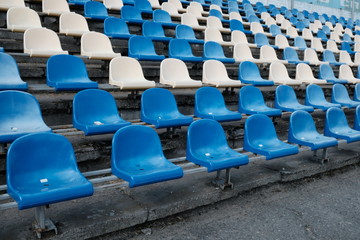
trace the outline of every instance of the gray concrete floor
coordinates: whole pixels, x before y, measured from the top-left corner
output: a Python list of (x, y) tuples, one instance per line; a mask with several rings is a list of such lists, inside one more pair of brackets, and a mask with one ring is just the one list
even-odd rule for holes
[(310, 178), (296, 182), (261, 188), (228, 200), (205, 207), (200, 208), (160, 220), (106, 236), (97, 239), (105, 240), (110, 239), (207, 239), (328, 239), (360, 239), (360, 167), (351, 167), (341, 171), (332, 172), (316, 178)]

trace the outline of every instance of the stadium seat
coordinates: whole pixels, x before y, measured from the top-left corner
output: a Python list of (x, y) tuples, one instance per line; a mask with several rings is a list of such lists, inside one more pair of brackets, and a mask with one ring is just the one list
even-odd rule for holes
[(332, 51), (334, 53), (339, 53), (339, 48), (338, 50), (337, 44), (336, 42), (332, 40), (328, 40), (327, 42), (326, 49)]
[(357, 108), (356, 106), (355, 114), (354, 125), (354, 129), (358, 131), (360, 131), (360, 106), (358, 106)]
[[(253, 153), (260, 154), (265, 156), (267, 160), (295, 154), (297, 154), (299, 151), (297, 146), (291, 145), (283, 142), (277, 137), (275, 128), (270, 118), (264, 115), (260, 114), (256, 114), (251, 116), (247, 119), (245, 123), (244, 136), (244, 149)], [(261, 126), (261, 128), (258, 127)]]
[(302, 21), (298, 21), (295, 25), (296, 28), (300, 31), (301, 31), (306, 28), (306, 26)]
[(218, 11), (220, 10), (214, 9), (210, 9), (209, 14), (209, 16), (213, 16), (219, 18), (222, 22), (227, 23), (229, 23), (230, 20), (224, 18), (222, 12)]
[[(275, 37), (275, 45), (280, 49), (284, 49), (290, 47), (289, 42), (288, 41), (285, 35), (280, 34), (276, 36)], [(291, 47), (292, 48), (297, 49), (297, 47)]]
[(181, 88), (188, 87), (192, 88), (197, 87), (201, 87), (202, 85), (201, 81), (198, 81), (191, 79), (186, 64), (182, 61), (178, 59), (172, 58), (166, 58), (161, 62), (160, 69), (160, 83), (165, 84), (172, 86), (172, 88)]
[(122, 55), (119, 53), (115, 53), (113, 50), (112, 45), (109, 38), (105, 35), (101, 33), (97, 32), (87, 32), (89, 33), (84, 33), (81, 38), (81, 55), (89, 57), (91, 59), (97, 59), (110, 60), (113, 58)]
[(281, 62), (286, 64), (288, 62), (285, 60), (279, 60), (276, 53), (275, 49), (270, 46), (266, 45), (265, 45), (260, 48), (260, 60), (270, 63), (275, 62)]
[(304, 61), (306, 61), (313, 65), (316, 65), (325, 64), (325, 62), (321, 61), (318, 59), (318, 55), (316, 51), (314, 49), (308, 48), (306, 50), (305, 48), (304, 55)]
[(306, 28), (302, 30), (302, 34), (301, 34), (304, 39), (307, 40), (312, 40), (314, 38), (311, 30)]
[(131, 123), (124, 120), (120, 117), (118, 111), (114, 97), (109, 93), (103, 90), (95, 89), (89, 89), (78, 92), (75, 96), (73, 100), (73, 123), (74, 127), (84, 132), (85, 136), (91, 135), (111, 133), (115, 133), (119, 129), (126, 126), (130, 125)]
[(321, 87), (317, 85), (313, 84), (311, 84), (307, 86), (306, 91), (305, 103), (307, 106), (311, 106), (315, 108), (321, 109), (321, 110), (325, 111), (332, 107), (339, 107), (340, 109), (341, 105), (339, 104), (331, 103), (327, 101), (324, 95), (324, 93)]
[(85, 5), (85, 3), (90, 1), (92, 0), (68, 0), (69, 4), (80, 5)]
[(254, 36), (254, 42), (257, 46), (258, 47), (259, 47), (263, 46), (268, 45), (276, 49), (278, 49), (278, 47), (276, 46), (270, 45), (269, 41), (268, 40), (268, 39), (265, 34), (260, 33), (256, 33)]
[(109, 84), (113, 85), (118, 86), (123, 90), (130, 89), (128, 90), (146, 89), (150, 88), (155, 87), (155, 82), (145, 79), (142, 68), (140, 64), (136, 59), (129, 57), (121, 56), (123, 57), (118, 57), (114, 58), (110, 61), (109, 70)]
[(231, 29), (227, 28), (224, 28), (222, 23), (220, 19), (216, 17), (212, 16), (208, 16), (206, 22), (206, 27), (205, 31), (210, 28), (214, 28), (222, 32), (229, 33), (231, 32)]
[(177, 10), (182, 11), (184, 11), (184, 9), (182, 5), (182, 2), (179, 0), (168, 0), (168, 4), (169, 3), (175, 6)]
[(328, 40), (326, 33), (322, 30), (318, 30), (317, 33), (317, 38), (321, 39), (323, 42), (327, 42)]
[(158, 55), (155, 50), (154, 44), (152, 43), (151, 39), (146, 37), (140, 36), (134, 36), (129, 39), (128, 44), (128, 56), (131, 57), (135, 58), (139, 60), (144, 60), (157, 61), (165, 59), (165, 55)]
[(353, 99), (356, 101), (360, 101), (360, 84), (356, 84), (354, 88), (354, 95)]
[(169, 2), (163, 2), (161, 5), (161, 9), (169, 13), (170, 16), (176, 18), (181, 18), (181, 14), (179, 14), (177, 7)]
[(231, 32), (231, 43), (232, 41), (233, 45), (240, 44), (245, 44), (249, 46), (250, 47), (257, 47), (257, 45), (255, 44), (249, 44), (247, 38), (247, 37), (244, 32), (236, 30), (235, 30)]
[(129, 187), (131, 188), (159, 182), (181, 178), (183, 175), (183, 171), (181, 167), (177, 166), (166, 159), (163, 153), (159, 136), (154, 130), (146, 126), (127, 126), (117, 131), (113, 138), (111, 158), (111, 169), (113, 174), (119, 178), (123, 179), (129, 183)]
[(183, 39), (172, 39), (169, 44), (169, 57), (171, 58), (175, 58), (179, 59), (183, 61), (196, 62), (202, 62), (204, 59), (202, 57), (198, 57), (193, 55), (191, 46), (187, 40)]
[(62, 54), (68, 54), (68, 52), (63, 50), (60, 42), (59, 38), (55, 32), (49, 29), (45, 28), (30, 28), (25, 31), (23, 39), (24, 53), (30, 54), (30, 57), (48, 57), (53, 55)]
[(103, 4), (103, 3), (95, 1), (89, 1), (85, 3), (84, 8), (84, 16), (89, 18), (94, 19), (104, 20), (108, 17), (108, 13), (106, 8)]
[(194, 112), (196, 117), (208, 119), (212, 119), (220, 122), (231, 121), (236, 121), (242, 119), (241, 113), (237, 112), (231, 111), (226, 107), (224, 99), (221, 93), (218, 89), (211, 87), (202, 87), (197, 90), (195, 96), (195, 101)]
[(342, 42), (340, 39), (339, 35), (335, 32), (331, 32), (330, 35), (330, 39), (333, 40), (338, 43)]
[[(344, 42), (342, 42), (341, 45), (341, 50), (344, 50), (350, 54), (354, 54), (358, 51), (354, 50), (356, 51), (353, 51), (351, 46), (350, 43)], [(358, 46), (356, 42), (355, 45), (356, 46)]]
[(213, 120), (208, 119), (204, 119), (195, 122), (190, 125), (187, 135), (187, 143), (186, 156), (187, 160), (199, 165), (207, 168), (208, 172), (212, 172), (248, 164), (249, 162), (248, 156), (239, 153), (229, 147), (221, 124)]
[(230, 28), (231, 32), (236, 31), (240, 31), (246, 34), (252, 34), (252, 32), (244, 29), (243, 23), (241, 21), (234, 19), (233, 18), (230, 22)]
[(55, 16), (59, 16), (64, 13), (69, 13), (70, 11), (70, 9), (67, 1), (65, 0), (42, 0), (42, 12), (48, 15)]
[(276, 88), (275, 96), (275, 100), (274, 104), (275, 108), (285, 111), (293, 112), (297, 110), (303, 110), (309, 112), (313, 112), (314, 108), (311, 106), (306, 106), (299, 103), (296, 96), (294, 89), (292, 87), (284, 85), (281, 85)]
[(140, 10), (133, 6), (130, 6), (126, 5), (122, 7), (121, 12), (121, 18), (125, 20), (126, 22), (131, 23), (138, 24), (142, 24), (147, 21), (145, 20), (143, 20)]
[(239, 98), (239, 112), (241, 112), (245, 114), (263, 114), (269, 116), (280, 116), (281, 114), (281, 110), (269, 107), (265, 104), (264, 98), (262, 92), (257, 88), (253, 86), (245, 86), (240, 89)]
[(1, 0), (0, 3), (0, 10), (5, 11), (6, 11), (11, 8), (16, 7), (25, 7), (25, 4), (24, 0)]
[(291, 26), (287, 27), (286, 31), (286, 35), (290, 36), (289, 37), (294, 39), (295, 38), (299, 36), (298, 34), (298, 30), (294, 27)]
[(298, 80), (304, 82), (302, 83), (311, 84), (327, 84), (327, 81), (325, 80), (315, 78), (312, 71), (311, 67), (307, 64), (303, 63), (299, 63), (296, 67), (296, 75), (295, 80)]
[(270, 37), (268, 36), (272, 36), (272, 34), (267, 32), (265, 34), (265, 32), (261, 24), (257, 22), (252, 22), (250, 25), (250, 31), (254, 34), (258, 33), (262, 33), (267, 36)]
[(343, 64), (344, 64), (346, 63), (339, 62), (336, 60), (333, 52), (329, 50), (325, 50), (324, 52), (323, 50), (323, 61), (328, 63), (332, 65), (339, 66)]
[(206, 21), (207, 17), (204, 17), (203, 15), (203, 11), (201, 7), (201, 9), (195, 6), (189, 5), (186, 9), (186, 13), (193, 14), (191, 15), (197, 16), (195, 17), (199, 20)]
[(91, 196), (94, 190), (92, 184), (82, 175), (77, 166), (76, 158), (71, 142), (63, 136), (51, 133), (33, 133), (18, 139), (10, 146), (7, 157), (7, 169), (6, 174), (8, 190), (7, 191), (12, 198), (18, 203), (18, 208), (21, 210), (38, 206), (42, 206), (83, 197)]
[(0, 73), (1, 71), (0, 80), (0, 90), (22, 90), (26, 91), (28, 89), (28, 85), (21, 79), (18, 67), (16, 62), (14, 58), (6, 53), (1, 53), (0, 51)]
[(134, 7), (141, 11), (141, 13), (152, 14), (153, 12), (152, 7), (149, 1), (147, 0), (134, 0)]
[(323, 52), (324, 50), (321, 40), (317, 38), (313, 38), (312, 40), (311, 38), (311, 48), (312, 48), (319, 52)]
[(338, 143), (336, 139), (332, 137), (328, 137), (321, 134), (317, 131), (314, 121), (311, 115), (307, 112), (299, 110), (292, 113), (290, 117), (289, 126), (288, 138), (289, 142), (301, 145), (310, 147), (312, 151), (329, 147), (336, 146)]
[(270, 86), (274, 85), (274, 82), (269, 80), (263, 79), (260, 74), (260, 72), (256, 64), (250, 61), (244, 61), (239, 64), (239, 68), (238, 73), (239, 79), (241, 82), (251, 84), (255, 86), (260, 86), (264, 85), (266, 86)]
[(159, 1), (160, 0), (149, 0), (150, 3), (153, 9), (160, 9), (161, 7)]
[(347, 65), (352, 66), (357, 66), (360, 64), (358, 63), (354, 63), (350, 55), (347, 51), (341, 50), (339, 54), (339, 62), (343, 62)]
[(276, 36), (280, 34), (282, 34), (280, 27), (274, 24), (272, 24), (271, 26), (270, 24), (269, 31), (271, 34), (271, 35), (275, 37)]
[(337, 83), (341, 83), (344, 84), (348, 83), (348, 81), (344, 79), (336, 78), (333, 71), (332, 67), (328, 64), (321, 64), (319, 68), (319, 78), (322, 79), (326, 80), (328, 82), (333, 84)]
[(349, 125), (344, 112), (339, 108), (330, 108), (326, 113), (325, 125), (324, 130), (324, 135), (326, 136), (343, 139), (347, 141), (347, 143), (355, 142), (360, 140), (360, 131), (355, 130), (349, 127)]
[(186, 25), (191, 27), (195, 30), (197, 30), (204, 31), (206, 28), (206, 26), (200, 26), (198, 21), (195, 15), (194, 15), (187, 13), (183, 13), (181, 17), (181, 24)]
[(93, 88), (97, 88), (98, 86), (97, 82), (94, 82), (89, 79), (85, 65), (81, 58), (71, 55), (56, 55), (49, 58), (47, 62), (46, 76), (47, 86), (53, 87), (57, 90), (75, 90)]
[(349, 43), (353, 43), (352, 37), (350, 37), (350, 35), (346, 33), (344, 33), (342, 37), (342, 41), (345, 42)]
[(176, 38), (179, 39), (184, 39), (188, 41), (189, 43), (200, 44), (204, 44), (204, 40), (198, 39), (195, 36), (194, 29), (186, 25), (182, 25), (180, 24), (176, 27), (175, 32), (176, 30)]
[(341, 79), (345, 79), (350, 83), (355, 84), (360, 82), (360, 79), (355, 77), (352, 71), (351, 67), (345, 64), (339, 67), (339, 78)]
[(112, 10), (117, 11), (121, 10), (121, 9), (123, 6), (123, 1), (121, 0), (103, 0), (103, 3), (108, 10)]
[(190, 125), (193, 120), (192, 117), (181, 114), (178, 110), (175, 98), (173, 94), (168, 90), (161, 88), (154, 88), (144, 91), (141, 97), (141, 121), (152, 124), (157, 128), (167, 128), (172, 127), (185, 126)]
[(38, 16), (37, 12), (32, 9), (25, 7), (11, 7), (7, 12), (6, 18), (8, 19), (6, 21), (7, 25), (7, 29), (18, 32), (23, 32), (28, 29), (31, 28), (40, 28), (42, 27), (39, 15)]
[(306, 42), (304, 38), (299, 36), (300, 37), (296, 37), (294, 40), (294, 46), (298, 48), (300, 50), (306, 50), (308, 48)]
[(119, 39), (128, 39), (135, 35), (130, 34), (128, 26), (125, 20), (124, 20), (120, 18), (110, 17), (104, 20), (104, 34), (108, 36), (109, 37)]
[(305, 61), (300, 61), (297, 53), (295, 49), (290, 47), (286, 47), (283, 51), (283, 55), (284, 59), (285, 60), (289, 63), (297, 64), (301, 63), (310, 64), (309, 62)]
[(43, 132), (51, 132), (51, 130), (43, 121), (39, 104), (35, 97), (28, 93), (17, 91), (10, 90), (0, 91), (0, 117), (1, 121), (0, 130), (0, 143), (9, 143), (18, 138), (22, 136), (30, 133)]
[(278, 84), (291, 85), (301, 85), (303, 81), (295, 80), (289, 77), (287, 69), (283, 63), (279, 62), (274, 62), (270, 64), (269, 71), (269, 80), (270, 80)]
[(236, 62), (249, 61), (256, 63), (262, 63), (267, 62), (262, 59), (256, 59), (254, 58), (250, 49), (248, 45), (247, 44), (239, 43), (235, 45), (234, 44), (233, 54), (233, 58), (234, 58)]
[[(144, 22), (142, 26), (142, 35), (149, 38), (154, 41), (167, 42), (174, 38), (170, 37), (166, 37), (164, 31), (163, 27), (162, 27), (161, 23), (154, 22), (152, 21), (147, 21), (149, 22)], [(146, 1), (148, 0), (144, 0)]]
[(222, 47), (219, 43), (212, 41), (207, 41), (209, 42), (205, 42), (204, 46), (203, 55), (204, 59), (209, 60), (211, 59), (218, 60), (225, 63), (234, 63), (235, 61), (235, 59), (233, 58), (229, 58), (224, 55), (224, 52)]
[(71, 12), (71, 13), (62, 13), (59, 19), (59, 32), (66, 35), (71, 36), (81, 37), (84, 33), (86, 33), (90, 31), (86, 20), (82, 15), (76, 13)]
[(334, 84), (332, 90), (332, 102), (335, 103), (341, 104), (341, 106), (344, 106), (350, 108), (354, 108), (360, 105), (360, 102), (351, 100), (349, 96), (348, 92), (345, 86), (341, 84)]
[(172, 22), (171, 17), (168, 12), (165, 11), (160, 9), (158, 9), (153, 12), (153, 20), (154, 22), (158, 22), (162, 24), (162, 26), (171, 27), (175, 28), (178, 24), (179, 23), (174, 23)]
[(204, 33), (204, 38), (205, 42), (207, 42), (211, 41), (219, 43), (220, 45), (227, 46), (233, 46), (233, 43), (229, 41), (224, 41), (221, 33), (218, 29), (214, 28), (207, 28)]
[(229, 78), (225, 65), (221, 62), (217, 60), (208, 60), (203, 63), (202, 81), (203, 83), (208, 84), (214, 85), (217, 87), (240, 87), (242, 83), (238, 80), (234, 80)]

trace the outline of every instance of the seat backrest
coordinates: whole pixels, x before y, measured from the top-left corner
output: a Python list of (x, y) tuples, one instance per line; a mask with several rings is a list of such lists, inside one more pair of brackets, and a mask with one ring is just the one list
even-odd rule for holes
[(239, 79), (242, 80), (248, 80), (250, 81), (262, 79), (260, 72), (256, 64), (250, 61), (244, 61), (240, 63), (239, 68)]
[(285, 85), (281, 85), (276, 88), (275, 97), (275, 102), (279, 104), (280, 105), (285, 105), (298, 104), (298, 101), (294, 90), (292, 87)]
[(302, 49), (306, 49), (307, 47), (307, 46), (306, 42), (304, 38), (299, 36), (300, 37), (296, 37), (294, 40), (294, 46), (299, 48)]
[(339, 62), (343, 62), (349, 65), (352, 65), (354, 63), (351, 58), (350, 54), (346, 51), (341, 50), (339, 56)]
[(280, 48), (286, 48), (290, 47), (289, 44), (288, 40), (287, 39), (284, 35), (280, 34), (276, 36), (275, 39), (275, 45), (279, 47)]
[(304, 39), (311, 40), (313, 39), (313, 35), (311, 30), (306, 28), (305, 27), (302, 31), (302, 36)]
[(109, 74), (112, 81), (119, 82), (136, 82), (145, 80), (145, 79), (142, 68), (140, 64), (136, 59), (129, 57), (121, 56), (123, 57), (118, 57), (114, 58), (110, 61), (109, 68)]
[(345, 64), (344, 64), (339, 67), (339, 78), (344, 79), (354, 79), (354, 75), (350, 66)]
[[(357, 51), (355, 52), (360, 51), (360, 42), (358, 42), (354, 44), (354, 51)], [(350, 45), (347, 44), (347, 43), (343, 43), (349, 46), (350, 49)]]
[(25, 7), (12, 7), (14, 8), (10, 8), (7, 12), (7, 28), (13, 31), (24, 31), (29, 28), (40, 28), (42, 27), (39, 15), (38, 16), (37, 12), (32, 9)]
[(107, 9), (112, 10), (121, 10), (121, 9), (123, 6), (123, 1), (121, 0), (103, 0), (103, 3)]
[(241, 43), (245, 44), (248, 44), (248, 41), (246, 36), (244, 32), (236, 30), (235, 30), (231, 32), (231, 42), (235, 44)]
[(292, 61), (299, 61), (299, 58), (297, 53), (296, 50), (290, 47), (286, 47), (283, 51), (283, 55), (285, 60)]
[(209, 14), (209, 16), (213, 16), (218, 18), (222, 20), (223, 18), (222, 12), (218, 11), (220, 10), (214, 9), (210, 9)]
[(327, 39), (327, 37), (326, 33), (322, 30), (318, 30), (317, 35), (317, 37), (323, 39)]
[(130, 38), (128, 42), (129, 50), (132, 54), (144, 54), (155, 55), (156, 53), (155, 48), (152, 41), (148, 38), (143, 36), (134, 36)]
[(173, 5), (179, 10), (180, 10), (184, 9), (180, 0), (168, 0), (168, 4), (169, 3)]
[(304, 54), (304, 61), (317, 62), (319, 61), (318, 56), (315, 50), (310, 48), (306, 48), (308, 49), (305, 49)]
[(195, 107), (198, 112), (205, 113), (211, 113), (218, 112), (224, 109), (226, 109), (225, 101), (223, 97), (223, 96), (219, 90), (213, 87), (201, 87), (196, 91), (195, 98)]
[(221, 20), (218, 18), (213, 16), (209, 16), (208, 18), (207, 16), (207, 28), (215, 28), (219, 29), (223, 28), (223, 26)]
[(306, 101), (309, 102), (326, 102), (326, 99), (324, 93), (322, 89), (319, 85), (313, 84), (311, 84), (306, 87)]
[(189, 5), (186, 9), (186, 13), (188, 13), (194, 15), (198, 18), (201, 18), (202, 16), (202, 9), (201, 11), (198, 7)]
[(193, 14), (185, 13), (181, 15), (181, 24), (190, 26), (191, 27), (195, 27), (199, 26), (199, 23), (197, 19)]
[(345, 86), (341, 84), (334, 84), (332, 88), (332, 98), (337, 100), (344, 101), (349, 101), (351, 100), (349, 96), (348, 92)]
[[(247, 119), (245, 123), (244, 132), (244, 147), (246, 150), (246, 146), (253, 145), (259, 146), (260, 145), (264, 146), (271, 145), (274, 141), (278, 141), (275, 128), (270, 118), (264, 115), (260, 114), (254, 114)], [(258, 127), (261, 126), (261, 128)]]
[[(220, 6), (215, 4), (211, 4), (209, 10), (215, 9), (216, 10), (222, 14), (222, 11)], [(217, 13), (216, 14), (217, 16)]]
[(204, 53), (203, 51), (204, 57), (211, 58), (225, 58), (224, 52), (222, 47), (219, 43), (212, 41), (207, 41), (209, 42), (205, 42), (204, 47)]
[(3, 10), (7, 10), (14, 7), (25, 7), (25, 3), (24, 0), (1, 0), (0, 3), (0, 9)]
[(223, 40), (221, 33), (218, 29), (214, 28), (206, 28), (204, 35), (204, 39), (205, 41), (209, 41), (222, 42)]
[(106, 8), (104, 4), (103, 6), (103, 3), (95, 1), (88, 1), (90, 2), (86, 2), (84, 6), (84, 16), (87, 17), (95, 18), (98, 17), (104, 18), (108, 16), (108, 13)]
[(197, 8), (202, 11), (203, 11), (203, 7), (201, 3), (195, 1), (191, 1), (193, 2), (190, 2), (189, 6), (192, 6), (193, 8), (193, 6)]
[(277, 34), (282, 34), (280, 27), (274, 24), (272, 24), (271, 26), (270, 24), (269, 31), (273, 36), (279, 35)]
[(130, 35), (129, 29), (127, 24), (125, 20), (120, 18), (110, 17), (108, 18), (106, 18), (104, 22), (104, 32), (106, 35), (119, 34)]
[(296, 67), (296, 80), (307, 81), (305, 80), (310, 80), (314, 79), (314, 76), (311, 68), (308, 64), (302, 63), (298, 63)]
[(326, 35), (330, 35), (331, 31), (329, 27), (330, 26), (324, 25), (322, 26), (322, 30)]
[(65, 34), (69, 32), (74, 31), (88, 32), (90, 31), (86, 20), (82, 15), (76, 13), (70, 12), (72, 13), (65, 13), (61, 14), (59, 21), (59, 32), (61, 33), (65, 33)]
[(330, 39), (331, 39), (338, 42), (341, 41), (339, 37), (339, 34), (335, 32), (331, 32), (330, 35)]
[(325, 130), (325, 134), (327, 129), (332, 130), (330, 131), (336, 132), (336, 129), (349, 128), (350, 128), (344, 112), (342, 109), (335, 107), (330, 107), (326, 112)]
[(320, 64), (319, 71), (319, 78), (327, 80), (330, 79), (336, 79), (335, 75), (334, 74), (333, 70), (329, 64), (322, 64), (321, 66)]
[(242, 22), (236, 19), (232, 19), (231, 21), (230, 19), (230, 30), (232, 31), (236, 31), (234, 30), (242, 31), (243, 33), (244, 29)]
[(163, 82), (169, 82), (173, 83), (178, 81), (182, 81), (191, 79), (186, 65), (184, 62), (178, 59), (172, 58), (167, 58), (162, 61), (160, 65), (160, 81)]
[(70, 9), (67, 1), (65, 0), (42, 0), (42, 11), (47, 13), (58, 12), (70, 12)]
[(333, 52), (329, 50), (325, 50), (324, 52), (323, 50), (323, 61), (330, 62), (330, 63), (337, 62), (336, 60)]
[(86, 52), (90, 52), (109, 53), (114, 53), (113, 50), (112, 45), (109, 38), (105, 35), (101, 33), (97, 32), (87, 32), (82, 35), (81, 40), (81, 49)]
[(290, 78), (288, 74), (288, 72), (284, 64), (280, 62), (274, 62), (270, 64), (269, 75), (269, 79), (272, 80), (289, 80)]
[(257, 22), (252, 22), (250, 25), (250, 29), (254, 34), (259, 33), (264, 33), (264, 30), (261, 24)]
[(217, 60), (208, 60), (203, 63), (202, 79), (203, 83), (207, 83), (207, 80), (210, 80), (210, 82), (217, 82), (220, 80), (224, 80), (229, 79), (229, 78), (225, 65), (221, 62)]
[(193, 57), (195, 55), (193, 55), (191, 47), (188, 41), (184, 39), (172, 39), (169, 44), (169, 56), (172, 57), (185, 57), (185, 56), (189, 57)]
[(254, 37), (254, 40), (255, 44), (260, 45), (270, 45), (268, 39), (265, 34), (261, 33), (256, 33)]
[(275, 49), (270, 46), (266, 45), (265, 45), (260, 48), (260, 59), (265, 60), (269, 62), (271, 62), (279, 60), (275, 51)]
[(302, 110), (297, 110), (291, 114), (289, 124), (289, 141), (290, 139), (290, 135), (292, 135), (296, 138), (299, 139), (310, 136), (314, 134), (318, 134), (317, 130), (316, 129), (314, 121), (310, 113), (307, 112)]
[(262, 93), (259, 89), (254, 86), (245, 86), (240, 89), (239, 98), (239, 109), (246, 109), (250, 110), (251, 109), (255, 109), (260, 106), (265, 106), (265, 103), (264, 98)]
[[(124, 19), (138, 20), (142, 20), (142, 18), (141, 11), (135, 7), (134, 6), (130, 6), (126, 5), (122, 7), (121, 12), (121, 18)], [(154, 13), (155, 15), (155, 12)]]
[(191, 26), (183, 25), (180, 24), (176, 27), (175, 32), (176, 30), (175, 36), (176, 34), (176, 38), (181, 39), (192, 40), (196, 40), (196, 37), (193, 28), (189, 27)]
[(306, 28), (305, 24), (301, 21), (300, 21), (296, 23), (295, 26), (299, 31), (301, 31), (305, 28)]
[(272, 17), (271, 16), (268, 12), (262, 12), (260, 16), (261, 16), (261, 19), (265, 21), (268, 17)]
[(171, 17), (169, 13), (163, 10), (157, 9), (158, 10), (153, 11), (153, 20), (154, 22), (165, 23), (172, 23)]
[(327, 41), (327, 45), (326, 49), (331, 51), (334, 52), (338, 52), (339, 50), (335, 41), (331, 40), (329, 40)]
[(17, 64), (14, 58), (8, 54), (4, 53), (0, 53), (0, 63), (1, 61), (0, 68), (0, 73), (1, 71), (0, 80), (0, 84), (5, 81), (6, 82), (10, 81), (13, 82), (17, 82), (22, 81)]
[(248, 45), (247, 44), (243, 44), (239, 43), (239, 44), (234, 45), (233, 53), (233, 57), (238, 61), (244, 60), (248, 60), (253, 59), (253, 56), (251, 51)]
[(289, 26), (286, 31), (286, 34), (290, 36), (292, 38), (294, 38), (298, 36), (298, 32), (297, 29), (291, 26)]
[(352, 39), (352, 37), (345, 33), (346, 34), (343, 34), (342, 38), (343, 36), (343, 41), (346, 42), (353, 42)]
[[(161, 5), (161, 9), (169, 13), (171, 17), (171, 15), (177, 15), (179, 14), (178, 10), (176, 6), (168, 2), (163, 2)], [(146, 1), (148, 0), (144, 0)]]
[(152, 7), (149, 1), (147, 0), (134, 0), (134, 4), (135, 8), (136, 8), (141, 11), (152, 11)]
[(324, 49), (322, 44), (321, 39), (317, 38), (313, 38), (312, 40), (311, 38), (311, 48), (313, 48), (317, 50), (318, 51), (323, 51)]
[(144, 22), (142, 26), (142, 32), (143, 36), (148, 37), (165, 37), (165, 34), (162, 26), (161, 23), (159, 23), (151, 21), (146, 21), (148, 22)]
[(63, 51), (62, 50), (61, 44), (58, 35), (53, 31), (49, 29), (45, 28), (30, 28), (25, 31), (24, 36), (24, 51), (27, 49), (33, 49), (40, 50), (44, 49), (49, 50), (49, 49), (54, 51), (59, 50)]
[(243, 22), (242, 17), (239, 12), (230, 12), (229, 15), (230, 22), (232, 20), (236, 20), (242, 23)]

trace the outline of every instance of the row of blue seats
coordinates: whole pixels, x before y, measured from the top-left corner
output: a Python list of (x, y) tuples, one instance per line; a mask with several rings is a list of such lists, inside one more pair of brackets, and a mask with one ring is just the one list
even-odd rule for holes
[[(351, 100), (345, 87), (340, 84), (333, 85), (332, 103), (327, 101), (320, 86), (311, 84), (307, 87), (305, 105), (299, 103), (293, 88), (283, 85), (276, 87), (274, 108), (268, 107), (265, 103), (262, 93), (258, 88), (251, 86), (246, 86), (240, 89), (238, 112), (231, 111), (226, 107), (224, 98), (218, 89), (210, 87), (203, 87), (197, 90), (195, 97), (195, 105), (194, 112), (196, 117), (221, 121), (234, 121), (242, 119), (242, 114), (262, 114), (270, 116), (280, 116), (282, 111), (291, 112), (301, 110), (312, 112), (316, 108), (326, 111), (331, 107), (344, 107), (353, 108), (360, 105), (360, 83), (355, 86), (355, 101)], [(115, 100), (111, 94), (103, 90), (89, 89), (77, 93), (73, 100), (73, 126), (88, 135), (114, 133), (120, 128), (132, 124), (120, 117)], [(0, 143), (9, 143), (26, 134), (36, 132), (51, 132), (50, 128), (44, 123), (39, 105), (36, 99), (30, 94), (23, 92), (9, 90), (0, 92), (0, 118), (2, 122), (0, 129)], [(142, 95), (140, 117), (141, 121), (153, 125), (157, 128), (165, 128), (189, 125), (194, 121), (193, 117), (184, 115), (179, 112), (174, 95), (168, 89), (154, 88), (145, 91)]]

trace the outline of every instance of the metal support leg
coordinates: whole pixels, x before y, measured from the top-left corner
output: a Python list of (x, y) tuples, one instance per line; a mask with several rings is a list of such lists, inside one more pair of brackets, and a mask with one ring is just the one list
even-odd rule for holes
[(328, 163), (329, 161), (328, 156), (327, 152), (328, 154), (327, 148), (323, 148), (322, 156), (321, 157), (317, 156), (317, 150), (314, 151), (313, 156), (313, 160), (317, 162), (320, 162), (322, 164)]
[(38, 238), (40, 239), (43, 232), (46, 232), (54, 230), (56, 235), (57, 233), (57, 229), (53, 222), (48, 218), (46, 217), (45, 212), (45, 206), (40, 206), (35, 208), (35, 217), (34, 228)]
[(223, 190), (227, 189), (225, 188), (229, 188), (233, 189), (233, 185), (230, 180), (231, 180), (230, 172), (230, 168), (228, 169), (226, 169), (226, 174), (225, 179), (220, 177), (221, 173), (221, 169), (220, 171), (217, 171), (216, 177), (212, 182), (215, 186), (219, 187)]

